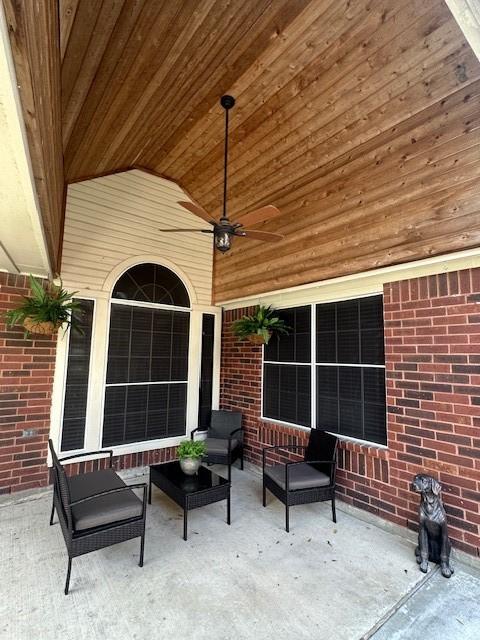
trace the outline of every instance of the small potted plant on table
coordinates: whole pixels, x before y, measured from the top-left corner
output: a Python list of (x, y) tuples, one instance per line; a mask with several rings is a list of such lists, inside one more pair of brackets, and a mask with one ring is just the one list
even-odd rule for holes
[(206, 445), (201, 441), (183, 440), (177, 448), (177, 453), (182, 471), (188, 475), (193, 475), (197, 473), (203, 457), (206, 453)]
[(70, 326), (82, 333), (72, 312), (79, 310), (79, 303), (73, 299), (74, 293), (69, 293), (60, 286), (50, 282), (44, 287), (37, 279), (30, 275), (30, 287), (33, 295), (24, 297), (22, 303), (17, 307), (6, 312), (5, 316), (8, 325), (22, 324), (28, 334), (52, 335), (63, 325)]
[(233, 330), (236, 336), (243, 340), (247, 340), (255, 345), (268, 344), (269, 341), (273, 334), (288, 334), (289, 329), (285, 324), (284, 320), (279, 317), (274, 309), (270, 306), (262, 306), (261, 304), (253, 314), (244, 316), (233, 324)]

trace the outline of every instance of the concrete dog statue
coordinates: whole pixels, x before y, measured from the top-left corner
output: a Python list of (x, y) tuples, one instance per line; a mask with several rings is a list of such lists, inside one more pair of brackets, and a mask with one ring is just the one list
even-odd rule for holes
[(449, 564), (451, 545), (448, 535), (446, 515), (440, 494), (441, 490), (441, 485), (436, 479), (427, 475), (419, 474), (413, 479), (412, 490), (422, 495), (419, 508), (419, 523), (418, 546), (415, 551), (416, 558), (422, 572), (426, 573), (428, 569), (428, 560), (440, 564), (442, 575), (447, 578), (451, 577), (453, 570)]

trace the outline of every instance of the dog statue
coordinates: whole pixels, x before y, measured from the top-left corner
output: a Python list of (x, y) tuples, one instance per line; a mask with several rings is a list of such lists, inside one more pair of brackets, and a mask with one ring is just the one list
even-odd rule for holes
[(446, 515), (440, 494), (441, 490), (441, 485), (436, 479), (427, 475), (419, 474), (413, 479), (412, 490), (422, 495), (419, 508), (419, 523), (418, 546), (415, 551), (416, 558), (422, 572), (426, 573), (428, 569), (428, 561), (440, 564), (442, 575), (449, 579), (454, 572), (449, 563), (451, 544), (448, 536)]

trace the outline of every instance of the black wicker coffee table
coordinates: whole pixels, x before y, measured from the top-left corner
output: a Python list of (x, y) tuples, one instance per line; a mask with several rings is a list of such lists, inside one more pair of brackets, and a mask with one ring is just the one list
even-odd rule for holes
[(184, 531), (183, 538), (187, 541), (187, 511), (226, 499), (227, 503), (227, 522), (230, 526), (230, 493), (231, 483), (216, 474), (205, 467), (201, 466), (197, 474), (193, 476), (186, 475), (182, 470), (178, 461), (154, 465), (150, 465), (149, 492), (148, 501), (151, 505), (152, 489), (152, 484), (162, 490), (184, 510)]

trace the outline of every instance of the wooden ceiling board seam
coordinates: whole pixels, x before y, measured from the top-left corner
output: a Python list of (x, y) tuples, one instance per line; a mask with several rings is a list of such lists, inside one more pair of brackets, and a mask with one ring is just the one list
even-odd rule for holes
[[(363, 143), (365, 138), (378, 135), (377, 123), (371, 116), (377, 112), (390, 113), (390, 120), (382, 125), (382, 131), (397, 125), (404, 119), (408, 119), (418, 111), (440, 100), (456, 90), (460, 84), (454, 76), (457, 65), (454, 61), (451, 65), (453, 86), (447, 90), (432, 88), (434, 83), (445, 78), (445, 69), (434, 68), (432, 73), (413, 85), (409, 79), (401, 77), (391, 82), (383, 91), (383, 103), (374, 108), (380, 92), (369, 96), (362, 101), (363, 110), (357, 105), (348, 111), (351, 122), (343, 126), (338, 116), (327, 124), (331, 130), (328, 136), (324, 134), (321, 144), (315, 144), (315, 138), (309, 138), (303, 147), (297, 142), (289, 156), (285, 149), (280, 157), (272, 158), (269, 164), (271, 172), (262, 174), (262, 187), (265, 193), (270, 193), (285, 180), (285, 172), (292, 181), (310, 168), (323, 164), (331, 158), (325, 151), (325, 146), (328, 142), (333, 148), (335, 154), (339, 152), (339, 140), (344, 137), (347, 148)], [(242, 199), (246, 206), (251, 180), (248, 176), (240, 183), (235, 183), (235, 177), (230, 178), (230, 205), (235, 206), (239, 193), (243, 194)], [(465, 51), (471, 58), (465, 63), (469, 66), (470, 82), (478, 79), (480, 70), (478, 64), (469, 51)], [(358, 123), (363, 123), (363, 130), (367, 131), (362, 138), (356, 133), (352, 137), (352, 131)], [(415, 97), (414, 91), (418, 93), (415, 104), (406, 113), (401, 111), (412, 102), (407, 99), (408, 95)], [(392, 93), (393, 82), (396, 84), (396, 94)], [(212, 203), (208, 209), (216, 210)], [(427, 79), (431, 86), (424, 85)], [(291, 154), (296, 152), (292, 159)], [(247, 203), (252, 207), (252, 202)]]
[[(214, 76), (216, 81), (203, 103), (193, 111), (193, 125), (203, 119), (218, 104), (219, 96), (224, 92), (232, 93), (231, 88), (236, 79), (249, 71), (260, 56), (271, 47), (272, 43), (277, 41), (288, 25), (294, 22), (299, 12), (308, 5), (309, 0), (298, 1), (294, 3), (271, 3), (247, 30), (244, 34), (238, 33), (237, 42), (230, 42), (228, 46), (232, 49), (232, 58), (230, 62), (230, 51), (223, 65), (214, 67)], [(187, 129), (185, 119), (179, 126), (173, 127), (166, 142), (172, 138), (181, 139), (188, 131), (192, 125), (189, 121)], [(148, 148), (143, 157), (143, 162), (151, 166), (157, 166), (159, 154), (155, 148), (150, 155)], [(160, 152), (162, 158), (168, 154), (168, 150), (162, 146)], [(227, 69), (222, 76), (222, 66)], [(232, 120), (235, 116), (235, 109), (231, 114)], [(238, 44), (242, 42), (242, 48)]]
[[(461, 87), (446, 99), (435, 103), (427, 108), (420, 111), (411, 118), (404, 120), (399, 124), (358, 146), (353, 150), (345, 152), (331, 161), (307, 173), (298, 180), (274, 193), (283, 208), (291, 202), (298, 202), (299, 198), (308, 198), (311, 193), (315, 193), (319, 185), (326, 189), (329, 183), (337, 181), (341, 176), (347, 166), (353, 163), (364, 164), (377, 161), (376, 153), (384, 147), (391, 144), (397, 139), (410, 134), (407, 146), (412, 147), (411, 142), (412, 136), (417, 135), (418, 128), (429, 124), (429, 118), (445, 120), (445, 113), (454, 108), (461, 109), (461, 114), (465, 113), (461, 107), (465, 107), (465, 112), (479, 111), (475, 104), (475, 99), (470, 100), (469, 95), (473, 89), (474, 97), (480, 98), (480, 82), (476, 81), (467, 87)], [(449, 125), (444, 124), (442, 128), (439, 122), (438, 136)], [(416, 143), (413, 149), (417, 150), (422, 146)], [(379, 143), (379, 138), (385, 138), (384, 142)], [(469, 94), (465, 93), (468, 88)], [(328, 182), (324, 182), (328, 178)]]
[[(144, 110), (148, 102), (157, 91), (162, 89), (162, 82), (169, 70), (164, 63), (158, 70), (149, 85), (146, 89), (129, 114), (127, 119), (123, 124), (117, 136), (107, 146), (105, 155), (110, 158), (115, 157), (115, 153), (135, 128), (137, 118), (141, 117), (145, 119)], [(207, 39), (209, 29), (205, 22), (207, 18), (215, 15), (215, 0), (209, 0), (208, 3), (203, 2), (203, 6), (207, 6), (208, 10), (206, 14), (201, 14), (195, 11), (193, 15), (198, 14), (196, 18), (187, 22), (184, 29), (179, 35), (175, 44), (169, 52), (168, 57), (176, 56), (171, 63), (175, 65), (184, 52), (198, 45), (202, 38)], [(182, 49), (177, 53), (175, 46), (183, 37), (183, 42)], [(138, 156), (140, 152), (135, 152), (134, 156)], [(134, 158), (133, 165), (137, 162)]]
[[(228, 69), (230, 74), (234, 73), (233, 67), (236, 60), (230, 61), (230, 56), (234, 56), (239, 49), (238, 44), (243, 41), (244, 46), (248, 45), (247, 34), (253, 33), (257, 23), (273, 4), (270, 0), (256, 4), (256, 13), (249, 12), (247, 3), (243, 12), (235, 14), (235, 19), (231, 21), (220, 37), (215, 39), (215, 47), (208, 49), (202, 58), (202, 68), (200, 75), (196, 76), (194, 82), (188, 82), (180, 85), (186, 89), (187, 93), (179, 94), (176, 102), (172, 103), (166, 112), (165, 118), (153, 129), (152, 133), (138, 156), (138, 161), (147, 166), (156, 166), (155, 162), (149, 158), (149, 150), (152, 144), (157, 145), (162, 138), (163, 132), (175, 128), (171, 122), (172, 118), (176, 118), (176, 113), (183, 113), (182, 120), (178, 128), (183, 126), (186, 121), (190, 127), (190, 119), (198, 119), (218, 101), (218, 96), (224, 91), (219, 87), (230, 84), (217, 76), (221, 73), (221, 68)], [(216, 61), (226, 47), (229, 52), (224, 56), (221, 67), (215, 66), (208, 77), (210, 65)], [(173, 87), (177, 81), (176, 73), (173, 68), (169, 73)], [(155, 101), (151, 101), (149, 114), (153, 114), (157, 108)], [(177, 104), (181, 104), (179, 110), (174, 109)], [(208, 92), (205, 93), (208, 78)], [(166, 93), (164, 100), (168, 100), (168, 93)], [(151, 153), (158, 153), (157, 147)], [(245, 19), (245, 12), (248, 16), (248, 20)]]
[(154, 34), (157, 27), (157, 21), (162, 10), (163, 4), (166, 0), (157, 3), (147, 2), (135, 6), (140, 8), (138, 13), (127, 14), (126, 18), (130, 15), (135, 19), (130, 28), (130, 24), (127, 19), (127, 27), (129, 35), (125, 43), (121, 40), (120, 36), (114, 41), (117, 45), (114, 58), (110, 55), (103, 66), (97, 71), (96, 80), (85, 100), (74, 130), (68, 142), (66, 149), (66, 173), (68, 182), (81, 174), (91, 174), (92, 170), (79, 172), (76, 167), (85, 150), (91, 150), (97, 131), (102, 125), (117, 94), (108, 93), (111, 87), (121, 85), (127, 81), (128, 75), (133, 69), (145, 43), (149, 38), (150, 34)]
[[(145, 89), (154, 73), (154, 64), (145, 64), (145, 60), (149, 60), (153, 57), (161, 59), (168, 50), (173, 31), (170, 27), (187, 4), (170, 3), (166, 2), (163, 9), (157, 16), (157, 21), (147, 37), (138, 50), (132, 65), (127, 73), (135, 78), (134, 82), (128, 81), (124, 84), (115, 84), (116, 91), (109, 90), (112, 97), (100, 123), (96, 116), (91, 125), (96, 124), (94, 128), (90, 125), (91, 144), (87, 143), (89, 132), (87, 128), (86, 139), (82, 140), (80, 149), (75, 150), (76, 157), (80, 158), (80, 162), (86, 162), (90, 159), (92, 151), (96, 148), (95, 139), (104, 132), (111, 136), (115, 134), (120, 127), (123, 120), (128, 117), (128, 104)], [(103, 171), (110, 168), (101, 164), (101, 157), (97, 157), (96, 171)], [(106, 140), (102, 139), (102, 157)], [(125, 164), (119, 156), (116, 163)]]
[[(80, 2), (75, 15), (75, 20), (66, 46), (65, 55), (61, 66), (62, 86), (62, 112), (64, 111), (64, 107), (68, 102), (74, 87), (79, 77), (83, 70), (82, 65), (93, 32), (104, 4), (103, 0), (88, 0), (85, 2)], [(75, 28), (80, 23), (82, 28)]]
[(59, 8), (60, 45), (60, 53), (61, 63), (63, 61), (70, 34), (74, 23), (80, 0), (58, 0)]
[[(101, 158), (97, 158), (97, 170), (107, 169), (112, 164), (109, 158), (112, 154), (112, 144), (122, 140), (122, 133), (126, 123), (132, 118), (132, 113), (138, 109), (138, 103), (142, 101), (144, 96), (148, 94), (149, 88), (158, 76), (158, 66), (154, 63), (145, 75), (145, 65), (140, 67), (139, 74), (146, 76), (141, 89), (135, 97), (135, 106), (131, 109), (119, 109), (115, 123), (115, 135), (111, 135), (105, 138), (103, 146), (103, 152)], [(170, 56), (178, 40), (178, 35), (173, 27), (179, 24), (183, 25), (182, 29), (189, 25), (195, 12), (195, 4), (186, 2), (179, 6), (176, 14), (170, 16), (172, 28), (166, 27), (162, 39), (162, 47), (157, 53), (155, 61), (160, 60), (160, 68)], [(114, 162), (134, 164), (139, 154), (138, 150), (142, 146), (145, 134), (143, 128), (148, 121), (147, 114), (143, 112), (135, 130), (135, 147), (137, 151), (132, 153), (127, 153), (125, 141), (118, 145), (117, 150), (113, 152)], [(119, 104), (124, 98), (121, 90), (118, 94)], [(146, 134), (151, 136), (151, 125)]]
[[(480, 245), (480, 231), (478, 227), (459, 238), (458, 234), (449, 235), (441, 240), (435, 240), (438, 250), (429, 247), (425, 248), (425, 241), (421, 241), (388, 251), (382, 249), (376, 253), (369, 253), (338, 263), (331, 263), (321, 268), (303, 275), (299, 272), (283, 277), (276, 277), (262, 280), (260, 284), (252, 282), (249, 286), (241, 288), (229, 286), (219, 288), (215, 283), (214, 292), (214, 304), (219, 300), (223, 300), (232, 295), (232, 290), (240, 297), (258, 295), (279, 289), (320, 282), (332, 278), (360, 273), (367, 273), (371, 270), (417, 260), (438, 255), (447, 255), (464, 249), (467, 236), (472, 240), (471, 245)], [(214, 261), (214, 283), (216, 279), (216, 270)]]
[[(109, 0), (108, 4), (104, 2), (84, 53), (82, 64), (82, 72), (75, 82), (68, 100), (63, 105), (62, 119), (63, 125), (63, 145), (68, 140), (84, 101), (95, 78), (98, 68), (111, 40), (116, 23), (125, 3), (125, 0)], [(104, 17), (104, 9), (108, 16)]]
[[(451, 167), (443, 173), (430, 180), (428, 185), (422, 184), (422, 175), (418, 178), (416, 188), (405, 192), (400, 197), (398, 189), (378, 194), (369, 194), (368, 198), (363, 198), (361, 205), (355, 202), (356, 198), (344, 202), (340, 202), (336, 210), (331, 206), (327, 209), (323, 209), (319, 206), (319, 215), (305, 218), (305, 227), (301, 228), (294, 234), (288, 234), (282, 244), (282, 256), (270, 248), (265, 248), (262, 254), (265, 261), (274, 261), (277, 268), (295, 252), (298, 246), (302, 247), (302, 252), (315, 248), (318, 244), (318, 234), (322, 237), (322, 254), (324, 249), (323, 244), (326, 237), (338, 235), (338, 227), (346, 223), (353, 234), (356, 224), (368, 225), (379, 216), (398, 210), (404, 211), (414, 203), (418, 208), (418, 202), (426, 199), (432, 200), (446, 191), (456, 190), (461, 183), (472, 183), (480, 177), (480, 168), (477, 153), (470, 153), (470, 162), (462, 166), (462, 178), (449, 182), (445, 179), (452, 175), (458, 175), (458, 171), (453, 171)], [(240, 267), (243, 262), (248, 261), (248, 256), (232, 254), (230, 266), (236, 266)], [(318, 233), (312, 233), (312, 228), (321, 229)], [(388, 227), (387, 234), (392, 230)], [(247, 275), (243, 269), (242, 274)], [(347, 239), (351, 237), (348, 233)]]
[[(138, 19), (146, 5), (142, 2), (138, 1), (134, 2), (130, 0), (123, 5), (122, 11), (116, 22), (108, 44), (103, 55), (98, 64), (93, 81), (89, 88), (89, 91), (82, 102), (73, 127), (68, 138), (64, 140), (64, 150), (67, 150), (73, 132), (82, 126), (82, 120), (81, 116), (91, 94), (96, 92), (96, 86), (104, 84), (103, 89), (100, 94), (99, 100), (105, 96), (105, 92), (109, 84), (112, 75), (116, 69), (118, 61), (122, 54), (125, 45), (128, 40), (131, 33), (134, 29)], [(76, 175), (74, 179), (68, 181), (70, 182), (77, 182), (86, 178)], [(106, 66), (108, 78), (103, 82), (104, 70)], [(108, 50), (108, 57), (104, 55)]]
[[(267, 122), (265, 132), (261, 139), (255, 139), (258, 157), (263, 159), (272, 147), (276, 145), (277, 157), (292, 147), (291, 140), (298, 141), (305, 139), (304, 130), (309, 128), (309, 122), (315, 123), (318, 128), (318, 115), (315, 109), (320, 108), (322, 100), (327, 98), (332, 105), (339, 109), (338, 104), (343, 104), (343, 111), (337, 113), (333, 119), (328, 112), (320, 121), (321, 125), (320, 129), (309, 129), (309, 139), (313, 139), (323, 127), (333, 120), (343, 118), (345, 114), (352, 114), (352, 91), (360, 84), (353, 79), (354, 70), (367, 63), (363, 62), (346, 71), (340, 78), (347, 78), (348, 84), (352, 86), (348, 91), (344, 88), (340, 89), (337, 84), (338, 79), (334, 73), (329, 85), (313, 97), (307, 118), (300, 118), (299, 114), (303, 112), (302, 108), (288, 115), (286, 110), (291, 101), (286, 102), (282, 110), (284, 115), (278, 114), (277, 120), (285, 116), (284, 122), (286, 127), (290, 123), (288, 136), (285, 140), (283, 148), (278, 146), (281, 139), (277, 124), (277, 132), (272, 128), (273, 124)], [(391, 86), (396, 81), (400, 82), (401, 75), (397, 78), (385, 78), (385, 70), (380, 67), (375, 74), (379, 79), (379, 86), (375, 87), (369, 85), (369, 92), (367, 96), (360, 94), (356, 106), (365, 102), (368, 97), (374, 101), (378, 98), (380, 88)], [(245, 156), (249, 154), (245, 150), (244, 154), (238, 154), (239, 161), (235, 156), (231, 165), (230, 184), (233, 189), (238, 180), (238, 174), (247, 167), (251, 174), (253, 169), (252, 162), (245, 162)], [(383, 48), (391, 49), (393, 41), (398, 41), (401, 48), (403, 37), (403, 32), (383, 43)], [(210, 176), (207, 174), (204, 178), (208, 180)], [(370, 74), (369, 83), (373, 80)], [(339, 99), (343, 99), (343, 103), (339, 103)], [(254, 166), (257, 171), (258, 166)]]
[[(262, 87), (262, 78), (274, 76), (278, 87), (279, 75), (275, 71), (275, 64), (279, 64), (280, 70), (284, 63), (286, 55), (295, 55), (296, 49), (303, 49), (310, 54), (311, 50), (306, 44), (307, 34), (318, 29), (321, 19), (325, 20), (325, 15), (328, 10), (340, 8), (341, 4), (338, 0), (328, 0), (326, 8), (318, 15), (321, 2), (311, 2), (297, 18), (286, 27), (284, 31), (255, 62), (228, 90), (235, 96), (237, 103), (231, 114), (230, 120), (232, 133), (239, 124), (243, 122), (245, 115), (257, 109), (262, 103), (262, 91), (252, 92), (252, 86)], [(222, 142), (223, 134), (218, 125), (219, 110), (217, 103), (209, 111), (203, 119), (196, 123), (188, 133), (180, 139), (173, 135), (170, 138), (170, 144), (162, 143), (168, 155), (162, 160), (162, 168), (177, 175), (180, 170), (180, 166), (191, 166), (192, 157), (188, 151), (195, 149), (195, 143), (200, 140), (200, 144), (204, 144), (210, 153), (211, 148)]]
[[(135, 92), (141, 95), (148, 87), (155, 75), (155, 66), (150, 64), (146, 66), (145, 61), (152, 57), (152, 52), (147, 55), (144, 49), (139, 49), (134, 63), (129, 69), (125, 84), (126, 88), (122, 87), (114, 96), (104, 114), (101, 123), (97, 125), (104, 127), (109, 133), (109, 137), (103, 141), (103, 149), (108, 150), (113, 129), (109, 130), (109, 126), (113, 126), (115, 131), (120, 130), (129, 115), (129, 110), (126, 106), (128, 98)], [(169, 18), (167, 24), (163, 24), (161, 33), (169, 32), (169, 37), (173, 37), (176, 30), (168, 28), (175, 18), (179, 10), (183, 8), (184, 12), (188, 10), (190, 14), (182, 13), (184, 22), (195, 8), (193, 3), (177, 4), (168, 5), (170, 9)], [(128, 77), (134, 75), (144, 77), (141, 86), (136, 80), (134, 89), (128, 86)], [(93, 147), (89, 146), (84, 155), (81, 149), (75, 151), (77, 157), (83, 156), (80, 161), (87, 162)], [(97, 160), (96, 170), (102, 172), (109, 169), (102, 157)], [(116, 155), (116, 162), (122, 164), (133, 164), (133, 158), (124, 161), (122, 152)], [(142, 129), (140, 125), (135, 131), (138, 146), (142, 144)], [(156, 23), (166, 21), (165, 12), (157, 16)], [(163, 39), (161, 45), (163, 52), (166, 44), (171, 41)], [(160, 24), (154, 28), (157, 32), (155, 37), (159, 39)], [(142, 124), (148, 119), (145, 112), (142, 117)], [(159, 51), (158, 46), (154, 56), (156, 60), (159, 56)], [(171, 12), (174, 7), (177, 13)], [(146, 49), (151, 52), (152, 47)], [(144, 73), (148, 69), (148, 76)], [(112, 118), (116, 118), (114, 124)]]
[[(269, 136), (273, 126), (271, 120), (276, 111), (276, 104), (284, 104), (289, 103), (296, 99), (300, 106), (297, 113), (301, 112), (305, 106), (307, 88), (317, 86), (319, 92), (323, 92), (323, 84), (318, 86), (319, 73), (321, 69), (328, 65), (328, 51), (332, 49), (329, 43), (332, 38), (327, 31), (322, 31), (321, 35), (323, 47), (315, 52), (315, 57), (309, 61), (307, 65), (299, 70), (285, 85), (269, 96), (267, 101), (238, 126), (232, 128), (231, 138), (232, 156), (231, 166), (233, 170), (244, 152), (248, 152), (251, 145), (255, 143), (255, 137), (258, 133), (260, 125), (270, 127), (265, 134), (260, 137), (264, 139)], [(188, 182), (190, 177), (197, 175), (206, 169), (205, 179), (211, 179), (217, 157), (222, 156), (221, 141), (213, 151), (215, 156), (208, 155), (194, 165), (189, 167), (188, 172), (179, 175), (180, 179)], [(359, 20), (353, 24), (357, 27), (365, 22), (374, 20), (376, 15), (380, 22), (384, 13), (380, 11), (366, 13), (360, 10), (362, 4), (358, 3), (359, 11)], [(342, 37), (348, 29), (340, 19), (342, 14), (334, 11), (331, 16), (335, 28), (342, 27), (343, 31), (335, 33), (335, 41)], [(345, 47), (351, 48), (356, 40), (353, 35), (343, 42)], [(310, 74), (309, 82), (305, 82), (304, 77), (306, 73)], [(283, 95), (288, 99), (283, 103)], [(324, 26), (324, 30), (328, 28), (328, 23)], [(349, 37), (351, 32), (348, 27)], [(240, 96), (237, 102), (241, 102)], [(364, 39), (360, 37), (359, 42)], [(354, 66), (358, 64), (356, 60)], [(354, 46), (353, 51), (357, 50)]]
[[(258, 282), (251, 278), (235, 279), (235, 291), (241, 292), (242, 296), (259, 292), (274, 291), (282, 282), (291, 286), (309, 282), (318, 282), (332, 277), (336, 277), (406, 261), (420, 259), (422, 255), (432, 256), (465, 249), (465, 240), (474, 234), (477, 241), (480, 237), (479, 210), (461, 220), (457, 218), (457, 226), (462, 232), (455, 230), (443, 237), (422, 238), (413, 242), (405, 242), (407, 236), (399, 238), (393, 246), (391, 235), (381, 243), (377, 237), (364, 247), (355, 247), (355, 254), (348, 253), (344, 256), (339, 250), (332, 251), (333, 260), (329, 259), (330, 255), (312, 258), (309, 262), (299, 263), (296, 271), (287, 270), (281, 271), (273, 265), (263, 271), (264, 277)], [(220, 283), (218, 277), (218, 269), (214, 275), (216, 298), (223, 299), (231, 290), (232, 281)], [(424, 250), (431, 243), (436, 246)], [(360, 248), (364, 253), (359, 253)], [(398, 258), (392, 258), (396, 254)], [(269, 277), (273, 273), (273, 277)]]

